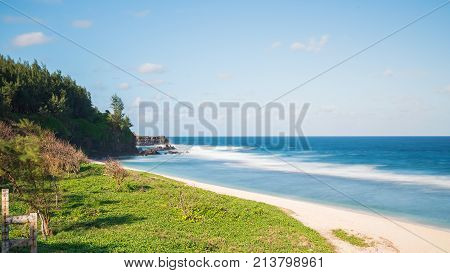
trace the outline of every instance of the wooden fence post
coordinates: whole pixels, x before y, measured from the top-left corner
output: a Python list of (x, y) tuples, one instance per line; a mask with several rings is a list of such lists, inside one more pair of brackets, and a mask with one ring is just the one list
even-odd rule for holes
[(9, 190), (7, 189), (2, 189), (2, 221), (1, 225), (2, 233), (2, 253), (6, 253), (9, 252), (9, 226), (7, 222), (7, 218), (9, 215)]
[(30, 222), (29, 220), (30, 226), (30, 237), (31, 253), (37, 253), (37, 213), (30, 213)]
[[(2, 240), (2, 244), (1, 248), (3, 253), (9, 252), (10, 248), (18, 247), (22, 247), (29, 246), (31, 253), (37, 253), (37, 213), (31, 213), (28, 215), (13, 216), (9, 216), (9, 189), (2, 189), (2, 213), (1, 222)], [(25, 224), (29, 223), (29, 238), (19, 239), (9, 239), (9, 224)]]

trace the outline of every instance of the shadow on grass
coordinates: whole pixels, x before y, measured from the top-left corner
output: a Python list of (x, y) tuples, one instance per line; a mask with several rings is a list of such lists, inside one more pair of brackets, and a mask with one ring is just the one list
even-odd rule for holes
[[(112, 252), (115, 245), (107, 246), (101, 246), (90, 243), (73, 243), (53, 242), (49, 241), (39, 240), (38, 243), (38, 253), (99, 253)], [(22, 247), (18, 248), (11, 248), (9, 252), (12, 253), (30, 253), (30, 247)]]
[(141, 217), (136, 217), (132, 215), (124, 215), (120, 216), (113, 216), (103, 217), (97, 218), (93, 220), (77, 223), (64, 228), (65, 231), (71, 231), (75, 229), (80, 229), (101, 228), (106, 228), (114, 226), (126, 224), (130, 224), (137, 221), (145, 220), (145, 218)]
[(72, 194), (65, 196), (64, 199), (63, 199), (66, 204), (65, 206), (70, 210), (64, 210), (63, 214), (61, 215), (68, 215), (71, 213), (71, 209), (74, 209), (83, 206), (85, 202), (86, 197), (84, 195), (78, 194)]
[(38, 252), (43, 253), (56, 253), (60, 252), (65, 253), (98, 253), (111, 252), (113, 246), (101, 246), (90, 243), (55, 243), (43, 241), (38, 241)]
[(127, 190), (131, 192), (145, 192), (150, 190), (153, 188), (149, 185), (140, 184), (142, 185), (137, 184), (134, 184), (130, 183), (126, 185)]
[(80, 171), (76, 176), (76, 178), (84, 178), (86, 177), (99, 175), (103, 175), (103, 171), (101, 167), (89, 164), (90, 165), (83, 165), (80, 167)]
[(116, 204), (120, 203), (119, 201), (115, 200), (102, 200), (98, 203), (101, 205), (105, 205)]

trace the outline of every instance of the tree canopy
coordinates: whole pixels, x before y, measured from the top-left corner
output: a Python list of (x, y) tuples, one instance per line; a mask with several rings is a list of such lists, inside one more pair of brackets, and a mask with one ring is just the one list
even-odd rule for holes
[(131, 124), (128, 118), (123, 113), (123, 104), (120, 98), (116, 95), (112, 97), (112, 114), (102, 113), (92, 105), (90, 93), (83, 87), (79, 86), (70, 76), (63, 75), (61, 71), (51, 72), (43, 65), (36, 62), (31, 63), (25, 62), (17, 62), (10, 58), (0, 55), (0, 120), (16, 122), (22, 118), (26, 118), (33, 121), (42, 127), (54, 131), (57, 137), (67, 140), (81, 149), (89, 155), (99, 156), (129, 154), (136, 152), (134, 136), (130, 129)]

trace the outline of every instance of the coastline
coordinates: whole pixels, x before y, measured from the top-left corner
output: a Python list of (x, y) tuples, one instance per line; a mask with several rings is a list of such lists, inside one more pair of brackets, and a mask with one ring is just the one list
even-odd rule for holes
[[(385, 218), (368, 212), (363, 212), (340, 207), (278, 197), (266, 194), (257, 193), (204, 183), (180, 177), (166, 175), (155, 172), (124, 167), (129, 170), (151, 173), (185, 183), (187, 185), (218, 193), (277, 206), (307, 226), (317, 231), (335, 246), (337, 252), (399, 252), (422, 253), (426, 252), (435, 253), (450, 251), (450, 230), (442, 228), (400, 220), (394, 217)], [(336, 238), (332, 233), (332, 229), (343, 229), (351, 233), (366, 238), (370, 243), (370, 247), (363, 248), (357, 247)], [(104, 164), (99, 161), (91, 161), (95, 163)]]

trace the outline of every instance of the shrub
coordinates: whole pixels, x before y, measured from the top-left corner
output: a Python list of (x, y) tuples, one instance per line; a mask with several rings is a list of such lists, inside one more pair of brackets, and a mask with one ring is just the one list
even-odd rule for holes
[(128, 174), (126, 170), (122, 168), (119, 162), (111, 159), (108, 159), (105, 163), (105, 175), (109, 176), (115, 181), (117, 190), (120, 190), (122, 184), (125, 178)]
[(9, 140), (14, 137), (15, 134), (11, 126), (10, 127), (7, 123), (0, 121), (0, 139), (7, 140)]
[(18, 194), (18, 198), (28, 204), (30, 210), (36, 210), (41, 220), (41, 229), (44, 237), (51, 235), (50, 221), (54, 210), (58, 207), (58, 198), (59, 194), (58, 179), (70, 173), (79, 171), (81, 163), (87, 160), (84, 154), (67, 143), (58, 139), (49, 131), (44, 130), (38, 126), (31, 122), (25, 120), (16, 125), (16, 131), (12, 130), (12, 137), (0, 139), (0, 178), (5, 181), (9, 182), (13, 189)]
[(38, 125), (32, 121), (31, 121), (28, 119), (20, 119), (16, 126), (15, 125), (17, 132), (23, 135), (42, 135), (47, 131), (43, 129)]
[(49, 171), (51, 175), (56, 176), (60, 176), (66, 173), (74, 173), (78, 172), (80, 168), (80, 164), (87, 162), (87, 158), (81, 150), (77, 150), (66, 141), (58, 139), (52, 132), (47, 132), (42, 136), (43, 142), (41, 149), (41, 153), (44, 161), (45, 166)]

